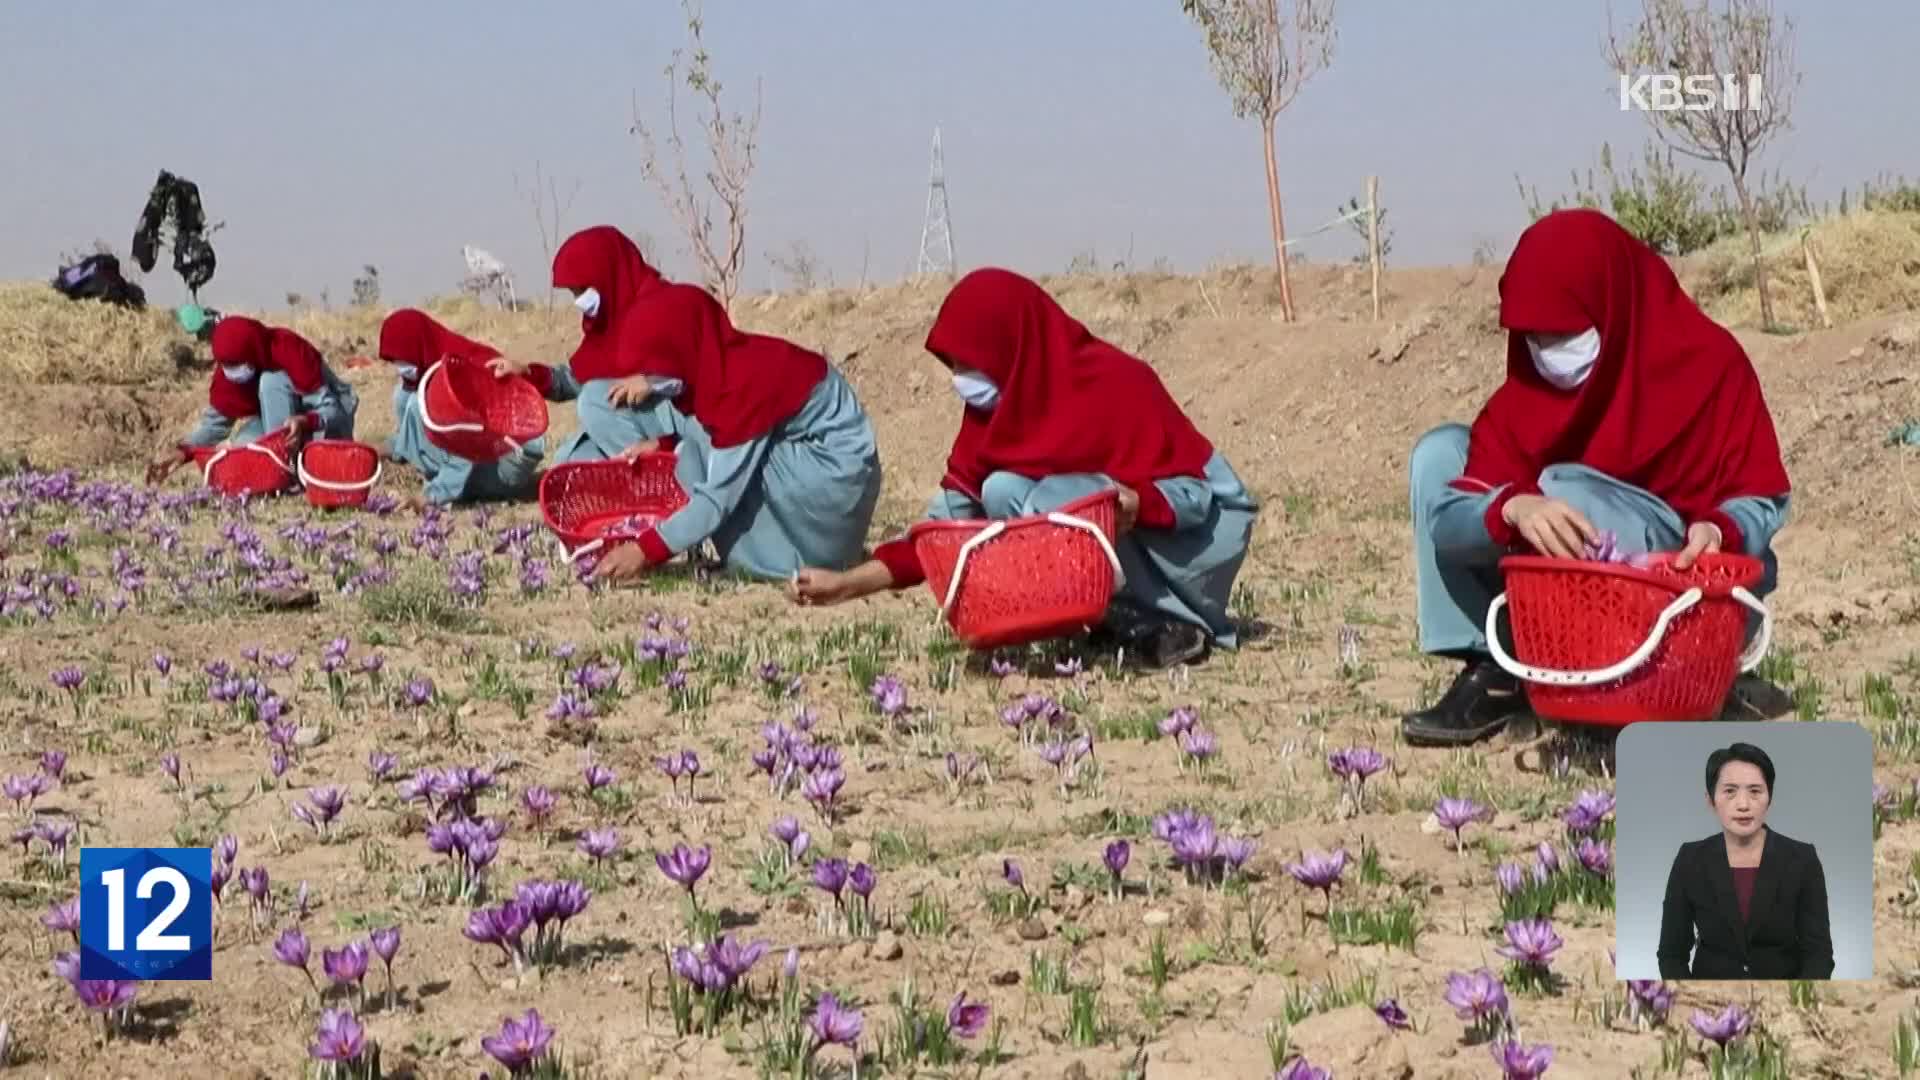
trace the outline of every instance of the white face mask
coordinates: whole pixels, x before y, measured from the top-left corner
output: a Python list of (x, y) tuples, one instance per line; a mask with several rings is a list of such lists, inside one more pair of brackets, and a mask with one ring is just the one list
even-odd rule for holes
[(416, 365), (395, 365), (395, 370), (401, 382), (411, 384), (416, 383), (420, 372)]
[(1550, 384), (1562, 390), (1572, 390), (1586, 381), (1599, 357), (1601, 341), (1596, 329), (1591, 328), (1581, 333), (1572, 335), (1526, 335), (1526, 341), (1537, 372)]
[(256, 374), (255, 368), (247, 365), (223, 365), (221, 369), (223, 374), (228, 381), (241, 386), (252, 382)]
[(585, 316), (590, 318), (598, 315), (601, 299), (597, 289), (589, 288), (579, 294), (574, 301), (574, 305)]
[(684, 391), (685, 385), (683, 381), (677, 378), (659, 377), (649, 377), (649, 383), (652, 393), (658, 396), (671, 399), (679, 396)]
[(968, 406), (984, 411), (991, 411), (998, 402), (1000, 391), (997, 385), (984, 374), (965, 368), (955, 368), (952, 377), (952, 383), (957, 394)]

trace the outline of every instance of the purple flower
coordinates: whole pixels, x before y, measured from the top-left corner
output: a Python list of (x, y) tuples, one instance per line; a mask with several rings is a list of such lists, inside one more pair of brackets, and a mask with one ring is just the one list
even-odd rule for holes
[(241, 869), (239, 876), (242, 885), (256, 904), (266, 902), (269, 897), (270, 884), (268, 870), (264, 867)]
[(1615, 802), (1614, 796), (1604, 791), (1583, 791), (1561, 815), (1569, 832), (1578, 835), (1591, 835), (1614, 810)]
[[(138, 983), (128, 980), (76, 980), (72, 984), (81, 1003), (92, 1012), (105, 1013), (124, 1009), (132, 1004), (137, 994)], [(77, 974), (78, 964), (76, 957), (74, 970)]]
[(670, 853), (655, 853), (656, 864), (663, 874), (693, 894), (697, 882), (710, 866), (711, 848), (707, 846), (691, 849), (683, 843), (676, 843)]
[(834, 1044), (851, 1047), (857, 1043), (863, 1030), (863, 1016), (856, 1010), (843, 1006), (833, 993), (823, 993), (819, 998), (815, 1012), (808, 1021), (817, 1047)]
[(848, 882), (849, 872), (848, 864), (844, 860), (836, 858), (819, 859), (813, 866), (812, 879), (815, 886), (823, 891), (830, 893), (838, 901)]
[(1218, 752), (1218, 740), (1212, 733), (1195, 728), (1182, 732), (1178, 737), (1179, 746), (1183, 753), (1196, 761), (1205, 761), (1215, 756)]
[(1612, 851), (1606, 843), (1590, 837), (1582, 837), (1576, 848), (1576, 855), (1582, 866), (1589, 872), (1602, 877), (1608, 876), (1612, 868)]
[(1375, 1005), (1374, 1010), (1377, 1016), (1390, 1028), (1396, 1030), (1411, 1030), (1412, 1024), (1411, 1019), (1396, 999), (1388, 998)]
[(597, 791), (614, 783), (616, 777), (614, 771), (596, 762), (590, 762), (583, 770), (584, 781), (589, 792)]
[(1256, 850), (1256, 844), (1252, 839), (1240, 837), (1226, 837), (1219, 842), (1219, 854), (1233, 870), (1241, 870), (1250, 859)]
[(1024, 893), (1024, 876), (1018, 863), (1010, 858), (1003, 859), (1002, 874), (1007, 883), (1016, 889)]
[(42, 925), (51, 932), (72, 934), (77, 939), (80, 922), (80, 902), (78, 896), (53, 904), (41, 918)]
[(1512, 896), (1521, 892), (1526, 884), (1524, 869), (1518, 864), (1504, 861), (1496, 867), (1495, 874), (1496, 882), (1502, 894), (1506, 896)]
[(85, 672), (81, 668), (73, 666), (68, 666), (54, 670), (50, 677), (52, 683), (55, 687), (70, 693), (77, 692), (84, 683), (86, 678)]
[(1696, 1009), (1690, 1018), (1690, 1024), (1702, 1037), (1712, 1041), (1722, 1048), (1747, 1034), (1751, 1026), (1751, 1016), (1738, 1004), (1731, 1004), (1716, 1015)]
[(297, 929), (289, 929), (281, 933), (275, 940), (272, 947), (276, 959), (282, 964), (306, 971), (310, 960), (310, 944), (303, 932)]
[(1544, 1045), (1523, 1045), (1515, 1039), (1491, 1045), (1490, 1050), (1495, 1061), (1502, 1068), (1505, 1080), (1536, 1080), (1546, 1072), (1554, 1057), (1553, 1049)]
[(1643, 1013), (1656, 1024), (1664, 1021), (1674, 1001), (1674, 991), (1669, 985), (1657, 980), (1630, 980), (1628, 984), (1630, 1009), (1637, 1017)]
[(529, 818), (536, 823), (543, 822), (554, 810), (556, 803), (554, 796), (546, 787), (536, 785), (524, 789), (521, 795), (521, 803)]
[(797, 837), (801, 835), (803, 830), (798, 820), (790, 815), (783, 815), (773, 821), (769, 828), (769, 834), (790, 850)]
[(1332, 751), (1328, 756), (1329, 767), (1338, 777), (1357, 788), (1366, 780), (1386, 767), (1387, 759), (1378, 751), (1369, 747), (1356, 746)]
[(419, 677), (407, 682), (402, 691), (401, 701), (404, 705), (414, 708), (422, 707), (432, 702), (435, 696), (435, 686), (431, 678)]
[(152, 664), (156, 672), (164, 678), (168, 676), (172, 668), (172, 660), (166, 653), (155, 653), (152, 658)]
[(383, 963), (390, 966), (396, 956), (401, 944), (401, 932), (398, 926), (375, 929), (370, 935), (369, 942), (374, 953), (379, 956)]
[(1117, 879), (1123, 874), (1130, 860), (1130, 845), (1125, 839), (1118, 839), (1107, 844), (1103, 852), (1103, 862), (1110, 873)]
[(590, 830), (581, 836), (578, 842), (579, 850), (595, 861), (601, 861), (610, 857), (620, 847), (620, 837), (616, 830), (609, 828)]
[(1507, 944), (1495, 950), (1522, 967), (1543, 971), (1549, 967), (1552, 956), (1565, 944), (1546, 918), (1513, 921), (1506, 924), (1504, 931)]
[(374, 751), (369, 753), (367, 765), (370, 778), (375, 784), (384, 781), (396, 767), (397, 763), (395, 756), (390, 753)]
[(1349, 858), (1348, 853), (1342, 848), (1329, 853), (1314, 851), (1304, 853), (1301, 861), (1287, 865), (1286, 870), (1294, 879), (1309, 888), (1321, 891), (1327, 896), (1330, 904), (1330, 891), (1341, 879)]
[(1183, 706), (1173, 709), (1168, 716), (1159, 722), (1158, 729), (1163, 736), (1176, 739), (1195, 728), (1197, 721), (1197, 714), (1192, 708)]
[(743, 946), (730, 934), (724, 934), (707, 949), (709, 961), (723, 974), (729, 986), (746, 975), (771, 946), (765, 941), (757, 941)]
[(1461, 833), (1468, 824), (1489, 820), (1492, 815), (1489, 809), (1469, 799), (1448, 797), (1438, 800), (1433, 813), (1441, 827), (1455, 834), (1457, 850), (1464, 851)]
[(1175, 834), (1171, 843), (1175, 859), (1191, 871), (1209, 867), (1218, 853), (1218, 838), (1212, 818), (1202, 816), (1189, 827)]
[(989, 1006), (983, 1002), (968, 1002), (964, 990), (954, 998), (947, 1012), (948, 1033), (957, 1038), (967, 1040), (977, 1037), (984, 1028), (990, 1016)]
[(40, 759), (40, 769), (43, 774), (55, 780), (62, 779), (68, 756), (64, 751), (50, 749), (42, 752)]
[(1560, 869), (1560, 859), (1557, 851), (1552, 844), (1543, 840), (1536, 849), (1536, 865), (1543, 871), (1546, 876), (1550, 876)]
[(316, 1060), (334, 1063), (353, 1063), (359, 1060), (366, 1048), (364, 1027), (350, 1011), (342, 1009), (324, 1011), (318, 1024), (314, 1041), (309, 1048), (310, 1057)]
[(1444, 1000), (1453, 1008), (1460, 1019), (1469, 1023), (1482, 1024), (1494, 1019), (1504, 1019), (1508, 1012), (1509, 1002), (1504, 986), (1499, 978), (1485, 967), (1469, 973), (1453, 972), (1448, 975)]
[(865, 900), (869, 898), (877, 883), (876, 876), (871, 866), (862, 862), (852, 865), (848, 875), (848, 885), (852, 892)]
[(1015, 665), (1003, 659), (996, 657), (989, 662), (988, 669), (991, 674), (997, 678), (1004, 678), (1014, 673)]
[(322, 970), (334, 985), (343, 985), (362, 982), (368, 969), (369, 951), (366, 942), (355, 941), (337, 950), (322, 950)]
[(159, 759), (159, 767), (177, 784), (181, 783), (180, 774), (181, 763), (178, 754), (170, 751), (162, 755)]
[(543, 1058), (555, 1032), (544, 1023), (536, 1009), (529, 1009), (521, 1019), (505, 1018), (498, 1033), (482, 1039), (482, 1048), (504, 1067), (518, 1075)]
[(1327, 1069), (1312, 1065), (1303, 1057), (1295, 1056), (1287, 1061), (1281, 1070), (1274, 1075), (1274, 1080), (1332, 1080), (1332, 1073)]

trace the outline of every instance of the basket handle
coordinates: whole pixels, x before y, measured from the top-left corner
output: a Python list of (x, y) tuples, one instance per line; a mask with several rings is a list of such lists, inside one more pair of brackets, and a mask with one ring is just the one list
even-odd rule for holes
[(1507, 654), (1499, 640), (1497, 619), (1508, 598), (1504, 592), (1495, 598), (1489, 607), (1486, 623), (1486, 638), (1490, 654), (1499, 666), (1508, 673), (1526, 682), (1560, 686), (1592, 686), (1617, 681), (1645, 663), (1657, 649), (1672, 621), (1699, 603), (1704, 594), (1700, 588), (1693, 587), (1676, 597), (1657, 617), (1647, 639), (1627, 657), (1607, 667), (1585, 671), (1556, 670), (1522, 664)]
[(606, 543), (605, 538), (597, 538), (583, 544), (577, 548), (569, 550), (563, 541), (559, 545), (563, 562), (570, 565), (583, 556), (604, 547)]
[[(966, 541), (959, 550), (954, 569), (941, 610), (943, 616), (947, 615), (957, 597), (968, 559), (975, 549), (1005, 531), (1007, 526), (1005, 520), (997, 520)], [(1116, 578), (1116, 586), (1124, 585), (1125, 575), (1116, 551), (1102, 529), (1094, 524), (1076, 516), (1058, 512), (1046, 514), (1046, 520), (1054, 524), (1084, 530), (1095, 538), (1114, 571)]]
[(304, 454), (297, 462), (297, 474), (302, 486), (337, 492), (355, 492), (369, 489), (379, 482), (384, 464), (376, 460), (376, 469), (369, 479), (359, 482), (334, 482), (320, 480), (311, 476), (304, 467)]
[[(282, 471), (290, 473), (296, 471), (288, 467), (284, 460), (271, 447), (257, 443), (249, 443), (237, 448), (243, 450), (260, 452), (268, 456)], [(223, 446), (210, 456), (203, 470), (203, 483), (211, 483), (211, 472), (216, 464), (236, 448), (231, 446)]]
[[(480, 433), (486, 430), (484, 425), (479, 423), (455, 423), (443, 425), (437, 423), (432, 419), (428, 405), (427, 385), (430, 380), (445, 365), (446, 359), (431, 366), (421, 377), (417, 385), (417, 392), (423, 424), (431, 431), (442, 434), (455, 433)], [(510, 437), (501, 434), (499, 438), (515, 452), (521, 451), (524, 446)]]
[(1731, 597), (1761, 616), (1760, 626), (1754, 640), (1741, 656), (1739, 670), (1744, 673), (1752, 670), (1763, 660), (1769, 649), (1772, 630), (1772, 614), (1766, 604), (1742, 586), (1731, 589)]

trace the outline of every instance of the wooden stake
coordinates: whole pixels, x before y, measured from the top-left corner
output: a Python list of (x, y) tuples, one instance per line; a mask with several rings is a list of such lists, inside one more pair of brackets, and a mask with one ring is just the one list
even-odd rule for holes
[(1370, 262), (1372, 318), (1376, 321), (1380, 318), (1381, 301), (1380, 297), (1381, 255), (1379, 238), (1378, 189), (1378, 176), (1368, 176), (1367, 183), (1369, 261)]
[(1816, 309), (1824, 329), (1830, 329), (1834, 326), (1826, 300), (1818, 266), (1810, 244), (1810, 230), (1803, 230), (1801, 237), (1801, 244)]

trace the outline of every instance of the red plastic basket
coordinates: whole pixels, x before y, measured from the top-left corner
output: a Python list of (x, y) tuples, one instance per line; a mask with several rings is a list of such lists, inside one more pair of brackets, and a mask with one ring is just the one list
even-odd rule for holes
[(561, 541), (567, 562), (614, 543), (636, 540), (641, 533), (686, 505), (689, 498), (674, 476), (678, 456), (670, 451), (644, 454), (632, 461), (617, 460), (557, 465), (546, 472), (540, 482), (538, 496), (543, 520)]
[(498, 377), (484, 365), (451, 359), (430, 366), (419, 382), (422, 421), (429, 442), (453, 455), (475, 462), (494, 462), (544, 434), (548, 427), (547, 402), (537, 387), (521, 376)]
[(1113, 546), (1118, 508), (1117, 492), (1106, 491), (1069, 503), (1053, 513), (996, 521), (922, 521), (908, 531), (930, 589), (957, 637), (973, 649), (985, 649), (1064, 636), (1086, 630), (1102, 622), (1122, 574)]
[(296, 484), (295, 469), (289, 465), (286, 438), (283, 432), (277, 431), (247, 444), (191, 448), (192, 457), (201, 470), (205, 483), (226, 495), (240, 497), (275, 495), (288, 491)]
[(321, 508), (356, 507), (364, 505), (383, 471), (379, 453), (375, 447), (351, 440), (313, 440), (304, 448), (296, 464), (297, 473), (310, 505)]
[[(1489, 608), (1486, 629), (1490, 651), (1503, 669), (1525, 681), (1529, 702), (1536, 714), (1550, 720), (1618, 727), (1641, 721), (1699, 721), (1719, 716), (1737, 675), (1757, 665), (1769, 646), (1772, 614), (1749, 590), (1765, 573), (1759, 560), (1736, 554), (1704, 554), (1689, 571), (1674, 570), (1671, 554), (1653, 555), (1645, 568), (1593, 561), (1518, 555), (1501, 560), (1507, 590)], [(1497, 620), (1502, 607), (1508, 608), (1516, 658), (1507, 655), (1499, 640)], [(1750, 610), (1761, 614), (1759, 634), (1743, 653)]]

